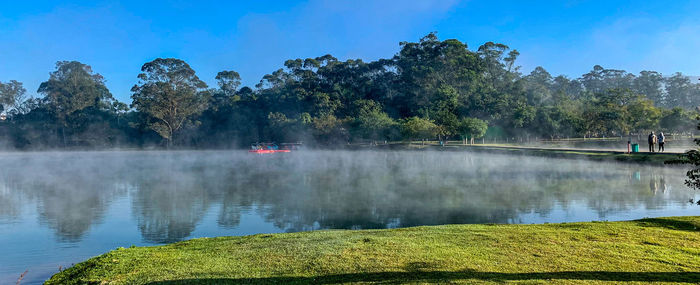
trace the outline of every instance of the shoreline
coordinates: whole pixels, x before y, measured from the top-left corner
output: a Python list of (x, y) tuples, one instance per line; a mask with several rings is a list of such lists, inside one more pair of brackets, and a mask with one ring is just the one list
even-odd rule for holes
[(515, 155), (520, 155), (574, 159), (585, 159), (595, 161), (607, 161), (629, 163), (646, 164), (658, 166), (677, 167), (683, 167), (683, 165), (673, 165), (665, 164), (666, 161), (675, 159), (684, 153), (674, 152), (653, 153), (645, 152), (632, 153), (630, 154), (620, 151), (597, 149), (548, 148), (519, 146), (479, 144), (469, 145), (447, 145), (443, 147), (431, 144), (422, 145), (401, 143), (403, 144), (395, 144), (381, 145), (372, 148), (368, 147), (354, 149), (366, 149), (370, 150), (375, 149), (379, 150), (384, 149), (396, 150), (441, 151), (461, 151)]
[(90, 282), (116, 284), (181, 284), (262, 283), (325, 284), (349, 282), (371, 283), (444, 282), (497, 284), (507, 281), (566, 283), (577, 281), (584, 283), (668, 282), (680, 284), (699, 282), (700, 272), (700, 216), (645, 219), (619, 222), (589, 222), (550, 224), (481, 224), (430, 226), (376, 230), (327, 230), (292, 233), (194, 239), (161, 246), (120, 248), (77, 264), (53, 276), (46, 284), (81, 284)]
[[(442, 146), (431, 144), (390, 143), (385, 145), (370, 146), (366, 145), (348, 145), (341, 148), (310, 148), (291, 152), (316, 151), (434, 151), (467, 152), (490, 153), (510, 155), (532, 156), (571, 159), (584, 159), (594, 161), (601, 161), (644, 164), (657, 166), (674, 167), (682, 168), (684, 165), (665, 164), (666, 161), (677, 159), (683, 152), (667, 152), (657, 153), (641, 152), (629, 154), (623, 151), (600, 149), (549, 148), (511, 145), (478, 144), (470, 145), (450, 145)], [(84, 150), (44, 150), (22, 151), (0, 151), (0, 156), (7, 155), (24, 155), (28, 154), (39, 155), (50, 155), (60, 153), (92, 154), (99, 153), (134, 153), (141, 152), (164, 153), (171, 152), (175, 153), (192, 152), (214, 152), (227, 151), (234, 152), (238, 151), (247, 153), (248, 149), (93, 149)]]

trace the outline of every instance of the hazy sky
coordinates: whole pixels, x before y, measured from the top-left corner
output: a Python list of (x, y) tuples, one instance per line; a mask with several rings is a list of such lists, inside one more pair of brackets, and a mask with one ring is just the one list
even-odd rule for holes
[(341, 59), (361, 58), (367, 61), (391, 56), (398, 51), (400, 41), (414, 41), (434, 30), (441, 39), (456, 38), (467, 43), (473, 50), (486, 41), (501, 42), (521, 51), (519, 63), (527, 73), (540, 64), (552, 73), (577, 77), (591, 69), (594, 64), (636, 72), (649, 69), (668, 74), (678, 71), (691, 75), (700, 75), (700, 1), (523, 1), (383, 0), (235, 1), (0, 1), (0, 82), (15, 79), (23, 82), (33, 96), (41, 81), (45, 81), (57, 60), (77, 60), (90, 65), (107, 79), (107, 86), (118, 99), (129, 102), (130, 90), (142, 64), (158, 57), (175, 57), (187, 61), (202, 79), (214, 86), (214, 75), (220, 70), (236, 70), (242, 75), (244, 84), (252, 86), (265, 74), (280, 68), (286, 59), (314, 57), (329, 53)]

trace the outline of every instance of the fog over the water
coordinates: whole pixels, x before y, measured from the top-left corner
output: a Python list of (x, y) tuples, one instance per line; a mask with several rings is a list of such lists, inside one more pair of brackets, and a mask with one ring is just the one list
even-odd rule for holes
[(57, 271), (59, 265), (64, 267), (120, 246), (162, 244), (196, 237), (330, 229), (364, 229), (464, 223), (529, 223), (635, 219), (646, 217), (680, 215), (700, 215), (700, 206), (688, 204), (689, 198), (698, 199), (700, 194), (683, 186), (684, 169), (591, 161), (462, 152), (416, 151), (304, 151), (266, 155), (249, 154), (243, 151), (134, 151), (116, 152), (9, 153), (0, 155), (0, 283), (14, 282), (23, 271), (28, 269), (27, 284), (43, 280)]

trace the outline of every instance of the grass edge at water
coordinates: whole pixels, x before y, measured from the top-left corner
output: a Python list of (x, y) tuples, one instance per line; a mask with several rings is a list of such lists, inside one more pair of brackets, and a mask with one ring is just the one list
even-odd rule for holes
[(595, 222), (525, 225), (486, 224), (430, 226), (384, 230), (329, 230), (308, 232), (196, 239), (160, 246), (118, 249), (80, 263), (53, 276), (46, 284), (82, 284), (86, 283), (143, 284), (295, 283), (299, 284), (314, 283), (362, 282), (373, 283), (435, 282), (500, 283), (507, 281), (604, 283), (639, 282), (653, 281), (679, 283), (700, 282), (700, 217), (669, 217), (620, 222)]

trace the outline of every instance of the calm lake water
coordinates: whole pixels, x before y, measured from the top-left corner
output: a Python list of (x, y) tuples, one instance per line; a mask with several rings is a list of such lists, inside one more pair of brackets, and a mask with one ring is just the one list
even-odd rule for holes
[(155, 245), (200, 237), (303, 231), (321, 229), (368, 229), (463, 223), (531, 223), (634, 219), (648, 217), (683, 215), (700, 215), (700, 206), (689, 204), (688, 199), (700, 199), (700, 193), (683, 186), (684, 169), (536, 157), (447, 152), (302, 151), (284, 154), (258, 155), (240, 151), (160, 152), (119, 152), (11, 153), (0, 156), (0, 284), (14, 283), (22, 272), (30, 270), (22, 284), (40, 283), (62, 268), (118, 247)]

